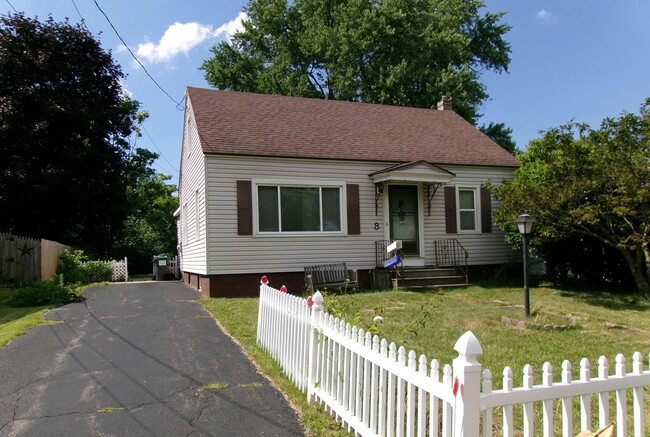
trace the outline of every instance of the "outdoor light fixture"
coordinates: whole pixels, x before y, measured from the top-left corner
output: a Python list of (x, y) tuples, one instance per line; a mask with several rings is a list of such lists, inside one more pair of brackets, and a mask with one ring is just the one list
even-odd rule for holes
[(535, 221), (527, 214), (523, 214), (518, 217), (516, 221), (519, 231), (523, 235), (527, 235), (532, 232), (533, 226)]
[(527, 214), (523, 214), (518, 217), (516, 221), (519, 231), (522, 235), (523, 251), (523, 263), (524, 285), (525, 314), (526, 318), (530, 316), (530, 301), (529, 297), (528, 274), (528, 235), (532, 232), (533, 226), (535, 221)]

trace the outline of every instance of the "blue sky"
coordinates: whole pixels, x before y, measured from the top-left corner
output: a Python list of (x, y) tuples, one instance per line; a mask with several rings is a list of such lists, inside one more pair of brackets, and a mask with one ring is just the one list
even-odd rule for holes
[[(510, 73), (498, 75), (486, 72), (483, 77), (490, 98), (481, 109), (483, 116), (479, 123), (502, 122), (511, 128), (518, 147), (523, 148), (543, 130), (558, 126), (573, 119), (596, 127), (603, 118), (618, 115), (624, 111), (636, 112), (643, 101), (650, 96), (650, 0), (486, 0), (488, 12), (507, 11), (504, 21), (513, 26), (506, 37), (512, 47)], [(236, 29), (242, 7), (248, 2), (237, 0), (3, 0), (3, 12), (23, 11), (29, 16), (45, 19), (50, 13), (57, 22), (69, 17), (73, 23), (83, 17), (88, 28), (114, 56), (127, 75), (124, 86), (150, 114), (143, 137), (138, 140), (138, 145), (162, 154), (155, 165), (161, 172), (173, 175), (173, 182), (177, 183), (184, 115), (174, 101), (181, 102), (186, 86), (209, 87), (198, 67), (210, 56), (210, 48)], [(155, 80), (171, 97), (166, 96), (135, 62), (95, 3), (101, 7), (124, 40)]]

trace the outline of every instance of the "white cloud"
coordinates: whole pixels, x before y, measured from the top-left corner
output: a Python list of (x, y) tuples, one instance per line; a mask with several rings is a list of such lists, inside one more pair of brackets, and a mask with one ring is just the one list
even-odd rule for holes
[(196, 22), (184, 23), (177, 22), (172, 25), (166, 30), (158, 43), (150, 42), (138, 44), (136, 51), (137, 56), (141, 59), (143, 63), (158, 63), (169, 62), (179, 54), (186, 54), (194, 48), (211, 39), (224, 38), (230, 41), (235, 32), (243, 29), (242, 21), (246, 19), (246, 14), (242, 11), (236, 18), (220, 26), (214, 32), (211, 25), (204, 25)]
[(539, 11), (536, 13), (538, 19), (543, 20), (549, 20), (553, 17), (552, 13), (543, 9)]
[(212, 36), (211, 27), (197, 23), (180, 23), (176, 22), (167, 29), (158, 43), (149, 42), (138, 45), (136, 51), (137, 56), (148, 63), (154, 63), (167, 62), (180, 53), (186, 54), (195, 47), (201, 44)]
[(226, 36), (230, 42), (232, 40), (232, 36), (238, 31), (243, 31), (243, 26), (242, 22), (246, 20), (247, 16), (246, 12), (240, 12), (238, 16), (234, 19), (218, 27), (214, 33), (218, 37)]

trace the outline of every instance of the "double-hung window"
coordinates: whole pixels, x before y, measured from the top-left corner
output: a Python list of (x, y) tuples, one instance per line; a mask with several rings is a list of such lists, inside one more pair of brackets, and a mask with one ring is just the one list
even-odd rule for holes
[(269, 184), (257, 184), (257, 212), (259, 233), (267, 233), (342, 232), (341, 186), (297, 185)]
[(458, 213), (459, 231), (477, 231), (477, 214), (476, 193), (476, 189), (470, 188), (458, 188)]

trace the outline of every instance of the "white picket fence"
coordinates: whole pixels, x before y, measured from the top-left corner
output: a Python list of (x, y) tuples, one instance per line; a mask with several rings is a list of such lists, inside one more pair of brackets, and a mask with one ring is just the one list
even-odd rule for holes
[(112, 260), (107, 263), (111, 263), (112, 271), (112, 281), (115, 282), (121, 281), (128, 282), (128, 261), (126, 256), (121, 260)]
[(179, 258), (180, 257), (176, 256), (170, 259), (170, 273), (174, 275), (175, 278), (180, 279), (180, 267)]
[[(525, 437), (554, 435), (554, 421), (561, 423), (561, 436), (571, 437), (586, 429), (596, 429), (615, 421), (617, 437), (650, 435), (645, 420), (650, 382), (650, 365), (644, 370), (642, 355), (634, 352), (631, 373), (626, 372), (625, 358), (619, 354), (616, 358), (614, 375), (609, 376), (609, 366), (605, 356), (598, 359), (598, 377), (591, 377), (589, 360), (580, 361), (580, 380), (571, 380), (571, 363), (563, 362), (560, 381), (553, 381), (553, 368), (546, 362), (543, 367), (542, 384), (534, 385), (532, 367), (528, 365), (524, 368), (522, 386), (514, 388), (512, 370), (507, 366), (503, 372), (503, 389), (492, 391), (492, 374), (478, 362), (482, 347), (472, 332), (468, 331), (456, 342), (455, 349), (459, 354), (452, 366), (448, 364), (442, 367), (438, 361), (421, 356), (355, 327), (324, 312), (320, 292), (314, 293), (310, 312), (308, 301), (273, 288), (263, 282), (260, 289), (257, 335), (258, 343), (279, 362), (288, 376), (307, 396), (310, 402), (318, 401), (350, 430), (361, 436), (436, 436), (453, 437), (492, 436), (498, 433), (506, 437), (521, 435)], [(534, 412), (536, 407), (542, 410), (541, 430), (535, 430)], [(574, 400), (579, 404), (580, 423), (573, 424)], [(592, 417), (592, 395), (598, 402), (598, 417)], [(610, 416), (609, 396), (612, 392), (615, 400), (614, 415)], [(523, 411), (521, 422), (514, 424), (514, 410)], [(495, 426), (493, 416), (495, 411), (500, 414), (499, 427)], [(556, 418), (556, 408), (562, 413)], [(631, 403), (627, 398), (631, 392)]]

